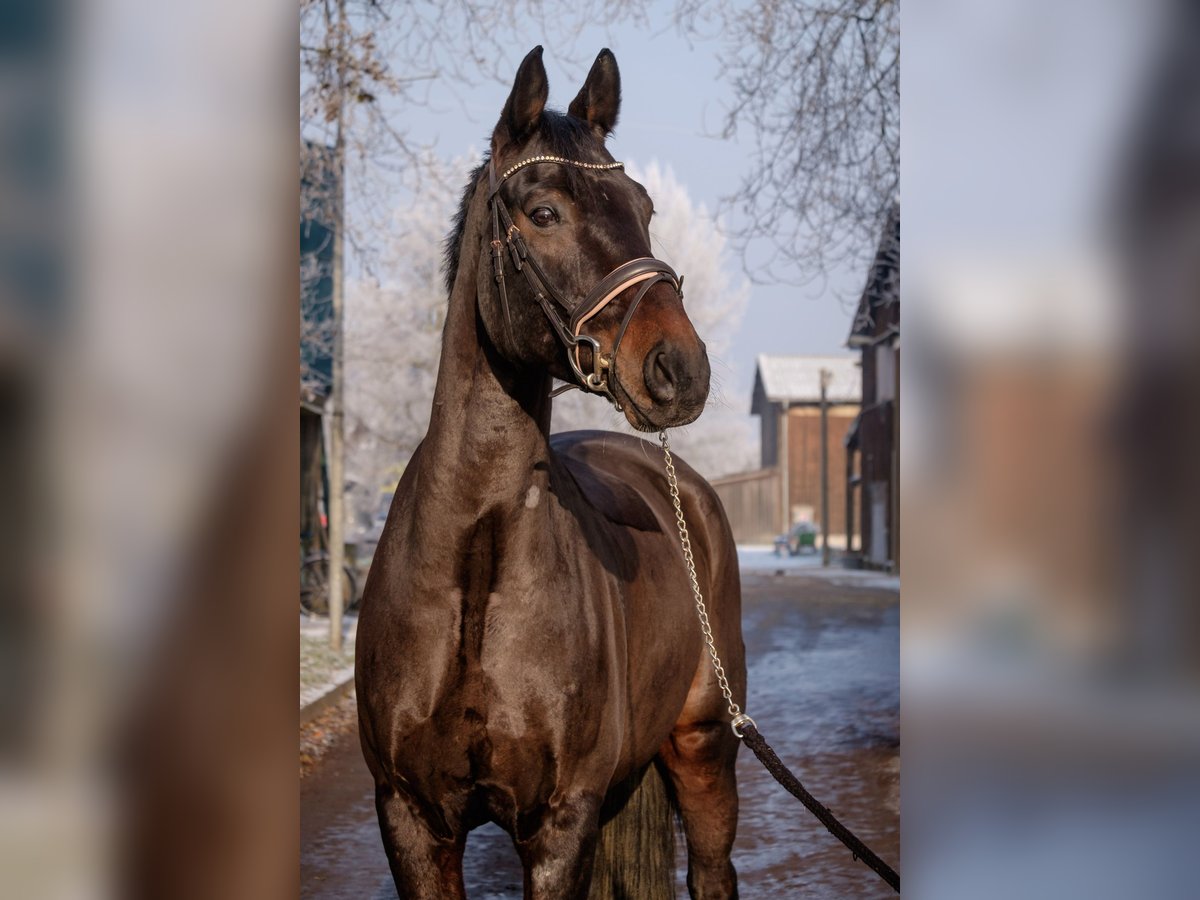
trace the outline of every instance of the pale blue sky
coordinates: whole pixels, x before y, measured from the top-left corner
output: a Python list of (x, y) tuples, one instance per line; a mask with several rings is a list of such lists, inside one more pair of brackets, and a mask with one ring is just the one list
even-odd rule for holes
[[(623, 100), (619, 123), (609, 147), (617, 158), (645, 164), (654, 159), (671, 168), (695, 200), (716, 211), (720, 197), (736, 192), (741, 177), (751, 164), (752, 140), (748, 134), (731, 141), (704, 136), (719, 130), (728, 92), (720, 77), (716, 41), (685, 42), (670, 23), (671, 4), (658, 3), (651, 13), (650, 28), (627, 26), (588, 29), (575, 44), (579, 58), (573, 64), (535, 32), (513, 47), (502, 68), (514, 74), (522, 57), (537, 44), (546, 43), (544, 59), (550, 80), (550, 105), (562, 110), (577, 92), (596, 53), (607, 45), (615, 54), (622, 74)], [(732, 341), (729, 360), (714, 361), (714, 372), (721, 375), (723, 394), (732, 407), (748, 409), (756, 353), (841, 353), (865, 272), (835, 271), (828, 281), (801, 286), (753, 284), (743, 323)], [(434, 86), (429, 108), (415, 108), (404, 117), (409, 134), (419, 141), (436, 141), (436, 150), (446, 158), (484, 147), (512, 84), (485, 83), (453, 93)], [(730, 251), (729, 268), (738, 270), (741, 261)]]

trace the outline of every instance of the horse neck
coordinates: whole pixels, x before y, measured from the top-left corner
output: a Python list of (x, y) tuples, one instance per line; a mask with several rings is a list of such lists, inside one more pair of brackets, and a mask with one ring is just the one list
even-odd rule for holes
[(504, 361), (489, 341), (478, 315), (477, 280), (478, 251), (471, 245), (469, 228), (461, 264), (450, 299), (429, 428), (421, 453), (419, 505), (446, 508), (469, 517), (523, 503), (531, 486), (548, 478), (550, 407), (550, 376), (522, 373)]

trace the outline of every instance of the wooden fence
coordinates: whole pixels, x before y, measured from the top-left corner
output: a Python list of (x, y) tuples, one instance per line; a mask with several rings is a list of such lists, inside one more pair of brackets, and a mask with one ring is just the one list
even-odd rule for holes
[(735, 540), (740, 544), (770, 544), (780, 532), (782, 518), (780, 509), (781, 493), (781, 480), (778, 468), (768, 468), (711, 480), (712, 485), (720, 498), (731, 525)]

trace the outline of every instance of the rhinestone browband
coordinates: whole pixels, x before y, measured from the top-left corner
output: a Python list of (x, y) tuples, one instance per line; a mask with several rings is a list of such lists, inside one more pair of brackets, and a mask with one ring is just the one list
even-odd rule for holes
[(550, 155), (542, 155), (526, 159), (513, 165), (500, 176), (498, 183), (505, 181), (515, 173), (526, 166), (541, 162), (551, 162), (571, 165), (579, 168), (593, 170), (612, 170), (624, 167), (624, 162), (602, 163), (586, 163)]

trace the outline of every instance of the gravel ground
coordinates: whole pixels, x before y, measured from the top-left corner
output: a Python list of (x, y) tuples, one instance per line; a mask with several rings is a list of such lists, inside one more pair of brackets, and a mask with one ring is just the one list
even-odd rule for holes
[(299, 752), (300, 772), (301, 779), (310, 775), (329, 750), (336, 742), (352, 739), (357, 725), (356, 702), (355, 694), (352, 690), (349, 695), (300, 728)]

